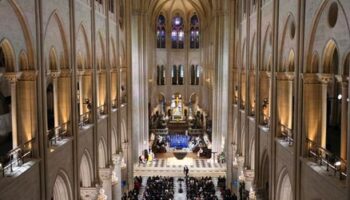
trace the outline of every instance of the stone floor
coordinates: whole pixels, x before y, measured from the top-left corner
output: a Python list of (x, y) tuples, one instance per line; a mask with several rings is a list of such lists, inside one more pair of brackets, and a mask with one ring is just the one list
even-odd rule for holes
[(202, 159), (186, 158), (182, 160), (178, 160), (175, 158), (168, 158), (164, 159), (160, 159), (150, 162), (143, 164), (135, 164), (134, 169), (134, 176), (154, 176), (162, 174), (169, 176), (178, 177), (183, 176), (183, 167), (186, 165), (189, 169), (189, 175), (197, 177), (208, 176), (215, 177), (224, 176), (226, 173), (226, 164), (223, 164), (215, 162), (211, 159)]

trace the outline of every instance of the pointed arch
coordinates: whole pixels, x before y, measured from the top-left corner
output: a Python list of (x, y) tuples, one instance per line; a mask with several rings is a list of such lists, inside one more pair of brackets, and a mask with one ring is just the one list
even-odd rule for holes
[[(85, 64), (84, 68), (90, 69), (91, 67), (91, 61), (90, 46), (89, 41), (86, 30), (85, 26), (82, 21), (79, 26), (78, 28), (77, 37), (77, 44), (82, 44), (84, 45), (80, 46), (77, 45), (77, 52), (81, 52), (84, 58), (85, 58), (84, 62)], [(85, 53), (82, 53), (83, 52)], [(86, 55), (83, 55), (84, 54)]]
[(12, 46), (9, 40), (5, 38), (6, 39), (1, 40), (0, 45), (0, 50), (2, 51), (3, 61), (5, 65), (1, 67), (5, 67), (5, 72), (15, 72), (19, 70), (17, 68), (16, 70), (15, 54)]
[(83, 156), (81, 157), (80, 166), (80, 186), (83, 187), (90, 187), (92, 186), (93, 178), (93, 166), (91, 157), (89, 151), (86, 149), (85, 148)]
[[(288, 66), (285, 66), (286, 63), (282, 63), (284, 62), (285, 54), (285, 49), (289, 49), (292, 47), (284, 45), (287, 44), (287, 41), (294, 40), (294, 35), (293, 38), (287, 36), (288, 29), (290, 31), (292, 25), (292, 23), (295, 28), (295, 19), (293, 14), (291, 13), (289, 13), (283, 28), (281, 44), (280, 48), (279, 63), (280, 71), (289, 71), (288, 68)], [(290, 55), (291, 51), (290, 53), (289, 51), (289, 57)], [(295, 30), (294, 31), (295, 33)], [(294, 54), (294, 51), (293, 52)]]
[(278, 179), (277, 186), (277, 199), (286, 200), (292, 200), (293, 198), (293, 194), (292, 187), (289, 174), (288, 175), (288, 171), (285, 166), (281, 171)]
[(249, 68), (250, 70), (254, 70), (256, 67), (257, 63), (257, 59), (256, 54), (257, 54), (256, 41), (256, 33), (254, 32), (252, 39), (251, 47), (250, 56), (251, 60), (250, 58), (250, 64)]
[(52, 192), (52, 196), (53, 200), (73, 200), (72, 189), (71, 184), (69, 180), (68, 175), (62, 170), (60, 170), (57, 175), (53, 186)]
[[(310, 31), (310, 38), (307, 51), (307, 58), (306, 62), (307, 62), (306, 66), (310, 66), (312, 62), (312, 52), (314, 51), (314, 47), (317, 31), (319, 24), (320, 21), (323, 14), (326, 13), (325, 10), (329, 4), (332, 4), (332, 2), (336, 2), (338, 5), (339, 9), (339, 13), (341, 12), (345, 17), (346, 18), (345, 20), (346, 28), (340, 30), (346, 31), (347, 37), (349, 41), (350, 35), (350, 27), (349, 22), (347, 19), (350, 17), (347, 17), (346, 12), (343, 5), (342, 4), (339, 0), (332, 1), (328, 0), (330, 1), (322, 1), (322, 2), (319, 7), (314, 16), (315, 16), (312, 21), (312, 27)], [(340, 34), (342, 33), (337, 33)]]
[(15, 0), (10, 0), (8, 1), (15, 13), (22, 29), (24, 40), (24, 41), (26, 45), (27, 57), (28, 66), (28, 70), (31, 70), (35, 68), (34, 63), (34, 51), (33, 47), (32, 36), (29, 27), (28, 23), (24, 14), (18, 3), (15, 2)]
[(98, 70), (105, 69), (105, 54), (104, 41), (103, 36), (100, 30), (98, 33), (97, 39), (96, 50), (96, 55), (100, 63), (99, 62), (99, 66)]
[(57, 71), (58, 69), (57, 59), (57, 55), (56, 51), (54, 47), (51, 47), (49, 54), (49, 70), (52, 71)]
[(117, 140), (118, 136), (117, 138), (117, 132), (116, 128), (113, 127), (112, 129), (111, 140), (112, 140), (111, 142), (111, 146), (112, 154), (117, 154), (118, 138)]
[(328, 41), (324, 49), (323, 54), (322, 62), (323, 64), (319, 67), (323, 67), (319, 70), (321, 73), (334, 74), (338, 74), (339, 72), (339, 53), (337, 45), (333, 39), (332, 39)]
[(107, 156), (106, 143), (103, 137), (101, 137), (101, 138), (98, 145), (98, 164), (99, 168), (106, 168), (107, 162)]
[(47, 38), (49, 31), (49, 29), (52, 23), (56, 23), (58, 27), (57, 27), (59, 31), (60, 35), (61, 44), (63, 49), (62, 50), (60, 57), (60, 66), (63, 68), (69, 68), (69, 61), (68, 59), (69, 57), (68, 45), (65, 32), (63, 23), (58, 13), (58, 11), (56, 8), (51, 14), (48, 20), (48, 22), (45, 28), (44, 41), (44, 45), (48, 45), (48, 41)]
[(30, 69), (27, 53), (23, 50), (22, 50), (19, 55), (19, 70), (22, 71), (26, 71), (30, 70)]
[(272, 45), (270, 39), (271, 41), (271, 33), (272, 35), (271, 29), (271, 25), (269, 24), (266, 29), (264, 38), (262, 48), (263, 46), (262, 54), (262, 58), (261, 69), (263, 69), (263, 71), (269, 71), (272, 69), (268, 69), (268, 68), (272, 54)]
[(111, 68), (115, 68), (117, 67), (116, 54), (116, 48), (115, 41), (112, 36), (110, 39), (111, 46), (109, 47), (111, 47), (110, 56), (110, 64)]

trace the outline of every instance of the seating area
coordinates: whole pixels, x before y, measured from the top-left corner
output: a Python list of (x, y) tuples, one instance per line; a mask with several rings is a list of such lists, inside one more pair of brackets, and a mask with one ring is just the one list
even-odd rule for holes
[(187, 197), (188, 200), (194, 200), (198, 199), (207, 200), (217, 200), (218, 198), (215, 193), (216, 193), (215, 186), (213, 181), (211, 177), (193, 178), (195, 177), (186, 177)]
[(142, 180), (144, 179), (140, 176), (138, 176), (134, 178), (134, 189), (129, 191), (128, 193), (124, 193), (122, 197), (122, 200), (138, 200), (139, 192), (140, 194), (140, 189), (142, 185)]
[(169, 177), (153, 176), (155, 177), (150, 177), (148, 178), (146, 188), (143, 195), (143, 200), (173, 200), (174, 198), (174, 179), (173, 177)]

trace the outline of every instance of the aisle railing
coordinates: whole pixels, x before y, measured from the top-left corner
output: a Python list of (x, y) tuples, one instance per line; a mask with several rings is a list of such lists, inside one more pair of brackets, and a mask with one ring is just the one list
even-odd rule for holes
[(57, 145), (57, 142), (65, 138), (69, 137), (68, 132), (68, 127), (70, 122), (69, 121), (67, 122), (62, 124), (54, 128), (47, 131), (47, 137), (49, 141), (49, 147), (51, 147), (53, 145)]
[(8, 174), (15, 172), (15, 167), (19, 166), (20, 167), (21, 166), (27, 161), (33, 157), (33, 146), (35, 139), (36, 138), (34, 138), (29, 141), (8, 152), (5, 156), (0, 157), (0, 172), (2, 175), (2, 177), (5, 177), (7, 173)]
[(325, 165), (326, 166), (326, 170), (329, 171), (330, 169), (334, 171), (334, 176), (338, 176), (336, 175), (339, 174), (339, 178), (341, 181), (345, 177), (347, 177), (347, 161), (344, 160), (328, 150), (320, 146), (320, 145), (309, 139), (307, 139), (306, 142), (309, 157), (314, 159), (315, 163), (317, 163), (321, 166)]

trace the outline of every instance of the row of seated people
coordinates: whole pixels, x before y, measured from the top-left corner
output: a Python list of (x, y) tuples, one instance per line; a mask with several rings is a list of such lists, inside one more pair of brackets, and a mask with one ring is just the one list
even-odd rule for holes
[(216, 195), (215, 186), (213, 182), (211, 177), (206, 177), (198, 178), (190, 177), (186, 176), (187, 197), (187, 200), (195, 200), (199, 199), (204, 200), (216, 200), (218, 199)]
[(134, 189), (129, 191), (128, 193), (124, 193), (122, 197), (122, 200), (138, 200), (139, 192), (142, 185), (142, 177), (140, 176), (134, 178)]
[(167, 177), (156, 176), (152, 177), (147, 178), (147, 184), (144, 192), (143, 199), (144, 200), (173, 200), (174, 198), (174, 178), (172, 177)]
[(233, 193), (232, 193), (230, 189), (226, 189), (226, 178), (224, 177), (219, 176), (218, 179), (218, 183), (217, 185), (219, 189), (220, 187), (221, 195), (222, 199), (225, 200), (237, 200), (237, 196)]
[(225, 200), (237, 200), (238, 198), (235, 193), (232, 193), (232, 191), (228, 189), (224, 190), (222, 190), (221, 193), (222, 199)]

